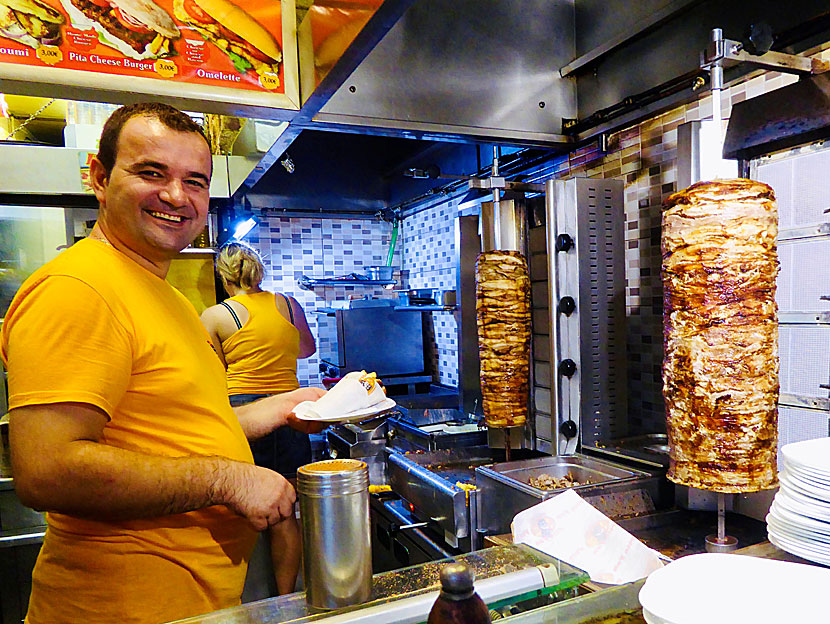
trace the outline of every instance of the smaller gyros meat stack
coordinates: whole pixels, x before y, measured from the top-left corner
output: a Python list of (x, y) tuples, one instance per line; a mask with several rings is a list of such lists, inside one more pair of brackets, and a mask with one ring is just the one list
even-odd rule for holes
[(724, 493), (740, 493), (772, 488), (776, 483), (778, 376), (776, 278), (778, 270), (777, 249), (777, 214), (773, 190), (768, 185), (747, 179), (701, 182), (668, 197), (663, 214), (662, 239), (664, 303), (664, 361), (663, 376), (670, 454), (669, 479), (682, 485)]
[(526, 422), (528, 396), (530, 333), (530, 283), (525, 257), (517, 251), (488, 251), (479, 255), (476, 271), (477, 287), (477, 317), (483, 410), (487, 426), (497, 428), (520, 426)]

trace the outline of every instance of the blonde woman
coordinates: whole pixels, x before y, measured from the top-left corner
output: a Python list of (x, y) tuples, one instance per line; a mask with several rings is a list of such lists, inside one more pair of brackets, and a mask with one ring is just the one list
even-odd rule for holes
[[(248, 245), (235, 241), (226, 244), (220, 249), (215, 262), (217, 272), (230, 298), (205, 310), (201, 317), (216, 351), (226, 366), (229, 398), (234, 407), (274, 394), (291, 391), (299, 387), (296, 373), (297, 359), (309, 357), (317, 350), (302, 307), (293, 297), (264, 291), (260, 285), (264, 276), (264, 267), (258, 253)], [(283, 426), (267, 436), (250, 443), (256, 464), (275, 470), (294, 483), (298, 466), (311, 462), (311, 449), (308, 435)], [(269, 534), (277, 593), (284, 594), (294, 591), (301, 554), (299, 530), (295, 519), (291, 518), (271, 528)]]

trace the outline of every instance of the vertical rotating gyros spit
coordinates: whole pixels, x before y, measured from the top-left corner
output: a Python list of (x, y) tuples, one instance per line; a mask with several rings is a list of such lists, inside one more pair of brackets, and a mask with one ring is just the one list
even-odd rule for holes
[(698, 183), (668, 198), (663, 214), (662, 237), (664, 304), (664, 359), (663, 376), (670, 458), (669, 479), (678, 484), (719, 493), (718, 535), (707, 536), (707, 551), (734, 549), (735, 539), (725, 535), (725, 494), (754, 492), (776, 486), (778, 378), (776, 279), (778, 271), (777, 248), (777, 214), (772, 187), (752, 180), (738, 179)]
[[(506, 428), (523, 426), (527, 418), (531, 324), (530, 319), (530, 281), (525, 257), (519, 251), (486, 251), (479, 256), (476, 268), (477, 290), (477, 315), (481, 377), (482, 403), (486, 423), (489, 428)], [(510, 434), (505, 433), (506, 461), (510, 461)]]

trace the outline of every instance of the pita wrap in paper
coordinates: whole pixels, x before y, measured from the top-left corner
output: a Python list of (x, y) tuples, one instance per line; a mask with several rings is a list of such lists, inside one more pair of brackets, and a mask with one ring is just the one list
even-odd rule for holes
[(321, 398), (316, 401), (306, 401), (299, 404), (294, 408), (294, 414), (303, 419), (311, 419), (328, 420), (360, 410), (364, 410), (380, 403), (386, 399), (385, 391), (377, 379), (375, 373), (367, 373), (363, 371), (356, 371), (347, 374)]

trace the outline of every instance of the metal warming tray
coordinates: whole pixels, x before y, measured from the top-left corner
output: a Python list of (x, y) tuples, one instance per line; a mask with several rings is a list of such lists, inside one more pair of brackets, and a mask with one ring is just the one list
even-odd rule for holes
[(488, 447), (469, 447), (420, 453), (399, 453), (387, 448), (387, 474), (392, 490), (412, 505), (418, 518), (436, 523), (443, 531), (445, 540), (454, 547), (459, 547), (459, 539), (470, 537), (476, 528), (476, 490), (466, 491), (455, 483), (475, 483), (476, 467), (493, 461)]
[(487, 444), (487, 431), (473, 423), (466, 423), (461, 420), (461, 412), (454, 409), (435, 410), (435, 421), (429, 424), (415, 424), (403, 418), (389, 418), (389, 439), (392, 446), (405, 451), (420, 450), (431, 451), (464, 447), (482, 446)]
[[(545, 457), (476, 467), (477, 503), (477, 517), (480, 530), (490, 534), (500, 534), (509, 532), (513, 517), (518, 513), (567, 489), (573, 489), (589, 502), (610, 517), (616, 518), (654, 511), (654, 502), (659, 496), (659, 478), (653, 474), (581, 455)], [(570, 474), (580, 485), (564, 488), (545, 490), (531, 486), (529, 482), (532, 477), (538, 478), (542, 473), (560, 479)]]

